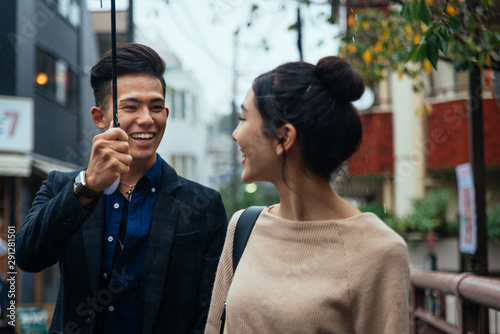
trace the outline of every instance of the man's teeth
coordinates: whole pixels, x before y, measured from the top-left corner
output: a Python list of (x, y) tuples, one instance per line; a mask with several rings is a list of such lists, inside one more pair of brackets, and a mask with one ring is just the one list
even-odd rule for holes
[(149, 134), (144, 133), (140, 134), (132, 134), (131, 137), (135, 139), (149, 139), (153, 138), (153, 134)]

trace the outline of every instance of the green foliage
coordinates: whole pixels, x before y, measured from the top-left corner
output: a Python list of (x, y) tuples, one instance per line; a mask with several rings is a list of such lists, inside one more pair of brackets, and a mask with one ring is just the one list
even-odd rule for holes
[(236, 199), (236, 206), (233, 205), (233, 199), (231, 195), (231, 189), (229, 184), (218, 189), (221, 194), (226, 210), (226, 213), (229, 219), (235, 213), (233, 209), (237, 210), (244, 209), (250, 206), (268, 206), (274, 204), (279, 203), (279, 193), (272, 184), (264, 182), (256, 182), (257, 190), (253, 193), (247, 193), (245, 190), (246, 184), (240, 181), (238, 185), (238, 189)]
[(389, 212), (387, 212), (383, 206), (373, 202), (370, 202), (363, 206), (358, 209), (362, 212), (371, 212), (378, 216), (381, 220), (385, 222), (389, 227), (399, 234), (403, 234), (403, 228), (400, 221), (394, 215)]
[[(346, 57), (361, 73), (365, 74), (365, 80), (369, 85), (384, 78), (384, 70), (396, 71), (401, 75), (405, 74), (413, 78), (424, 70), (429, 73), (436, 68), (439, 59), (449, 60), (457, 70), (469, 70), (475, 67), (484, 67), (499, 66), (500, 56), (500, 1), (483, 0), (473, 8), (466, 7), (469, 1), (461, 0), (404, 0), (400, 10), (390, 8), (382, 10), (369, 8), (358, 10), (348, 17), (348, 31), (341, 38), (340, 55)], [(422, 88), (421, 83), (416, 83), (416, 89)]]
[(448, 221), (446, 217), (449, 199), (449, 192), (445, 189), (437, 189), (431, 191), (422, 198), (416, 198), (412, 199), (412, 210), (409, 214), (402, 218), (402, 223), (404, 226), (405, 233), (414, 232), (426, 233), (430, 231), (433, 231), (440, 235), (445, 235), (456, 234), (458, 231), (458, 225), (456, 220), (452, 220)]
[(488, 235), (490, 239), (491, 240), (497, 243), (500, 243), (500, 204), (496, 204), (498, 205), (492, 207), (488, 209), (487, 214), (487, 225)]

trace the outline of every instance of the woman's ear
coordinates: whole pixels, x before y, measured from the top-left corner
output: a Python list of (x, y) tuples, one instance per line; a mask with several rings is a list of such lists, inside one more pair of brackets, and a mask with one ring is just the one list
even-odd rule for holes
[(91, 110), (91, 116), (94, 124), (97, 128), (102, 129), (107, 129), (109, 125), (109, 123), (107, 120), (106, 116), (105, 111), (98, 107), (94, 106)]
[(277, 149), (277, 154), (279, 155), (283, 154), (283, 148), (287, 153), (296, 143), (297, 135), (295, 127), (291, 124), (287, 122), (280, 130), (276, 135), (280, 138), (278, 143), (278, 147), (281, 149)]

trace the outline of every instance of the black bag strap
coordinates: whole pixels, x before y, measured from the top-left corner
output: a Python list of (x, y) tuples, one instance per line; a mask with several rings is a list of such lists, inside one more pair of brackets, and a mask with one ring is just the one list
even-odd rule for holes
[[(245, 248), (251, 232), (254, 226), (257, 219), (261, 212), (265, 207), (263, 206), (251, 206), (244, 210), (237, 223), (233, 243), (233, 275)], [(220, 334), (223, 334), (224, 330), (226, 309), (226, 305), (224, 305), (223, 312), (221, 316), (221, 321)]]
[(251, 206), (244, 210), (238, 221), (236, 226), (233, 244), (233, 273), (234, 273), (245, 248), (249, 237), (256, 221), (261, 212), (265, 207), (263, 206)]

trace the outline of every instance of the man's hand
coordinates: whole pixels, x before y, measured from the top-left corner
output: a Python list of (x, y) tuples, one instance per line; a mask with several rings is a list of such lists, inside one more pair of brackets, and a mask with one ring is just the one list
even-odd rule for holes
[(109, 129), (104, 132), (94, 137), (88, 168), (86, 172), (86, 179), (88, 188), (95, 191), (102, 191), (111, 186), (116, 179), (122, 174), (128, 174), (132, 158), (130, 154), (128, 139), (126, 132), (119, 128), (113, 128), (112, 123)]

